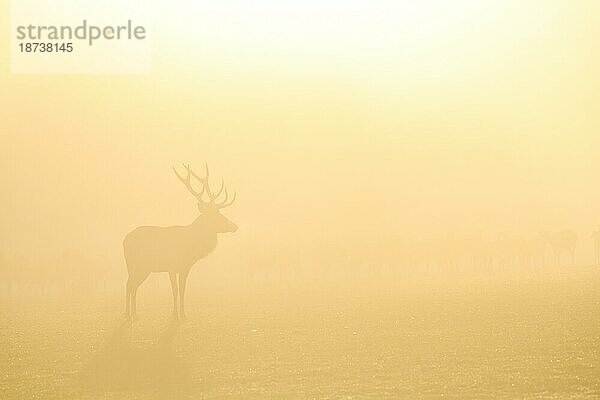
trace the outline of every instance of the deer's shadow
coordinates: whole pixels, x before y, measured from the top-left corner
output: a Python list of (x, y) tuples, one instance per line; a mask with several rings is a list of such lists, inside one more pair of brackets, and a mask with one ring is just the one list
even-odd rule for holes
[(191, 375), (189, 366), (184, 359), (176, 354), (174, 340), (179, 329), (178, 322), (171, 322), (152, 344), (142, 345), (129, 340), (131, 325), (127, 322), (123, 322), (112, 332), (108, 335), (103, 348), (98, 352), (94, 354), (81, 376), (83, 385), (87, 390), (104, 392), (117, 391), (151, 392), (160, 393), (180, 391), (191, 384)]

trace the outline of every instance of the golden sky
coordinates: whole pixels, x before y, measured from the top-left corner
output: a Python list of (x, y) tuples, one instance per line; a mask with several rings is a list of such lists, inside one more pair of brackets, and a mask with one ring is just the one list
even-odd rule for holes
[[(600, 222), (600, 114), (600, 2), (590, 1), (526, 1), (482, 2), (306, 1), (293, 3), (274, 1), (154, 2), (155, 12), (149, 35), (152, 45), (152, 73), (140, 75), (21, 75), (8, 73), (8, 35), (2, 35), (0, 46), (4, 59), (0, 67), (0, 226), (1, 248), (44, 255), (79, 248), (94, 254), (120, 256), (122, 237), (135, 226), (184, 224), (196, 217), (195, 203), (171, 172), (171, 166), (187, 161), (200, 168), (204, 161), (238, 193), (238, 202), (225, 213), (241, 227), (229, 244), (248, 247), (280, 237), (298, 240), (344, 240), (369, 235), (429, 236), (471, 231), (531, 233), (541, 230), (576, 229), (585, 235)], [(8, 32), (7, 1), (0, 10), (2, 32)]]

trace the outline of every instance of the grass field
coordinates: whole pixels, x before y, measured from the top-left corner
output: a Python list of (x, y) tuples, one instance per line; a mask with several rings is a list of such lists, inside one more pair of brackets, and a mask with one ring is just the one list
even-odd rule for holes
[(490, 280), (421, 280), (364, 286), (358, 282), (334, 287), (213, 288), (192, 287), (189, 291), (187, 319), (177, 324), (170, 321), (170, 294), (166, 288), (156, 293), (142, 287), (139, 302), (139, 319), (130, 326), (122, 321), (121, 293), (114, 292), (85, 301), (34, 300), (2, 302), (0, 324), (0, 399), (208, 399), (227, 398), (254, 399), (277, 398), (304, 399), (394, 398), (409, 399), (600, 399), (600, 268), (582, 267), (553, 270), (543, 274)]

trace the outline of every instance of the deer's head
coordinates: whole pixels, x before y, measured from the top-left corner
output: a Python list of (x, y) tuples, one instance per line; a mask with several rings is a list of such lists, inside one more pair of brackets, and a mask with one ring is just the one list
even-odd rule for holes
[[(207, 165), (205, 166), (206, 170), (205, 176), (201, 177), (192, 170), (189, 165), (183, 164), (187, 172), (186, 177), (181, 176), (173, 166), (173, 169), (178, 178), (186, 187), (191, 194), (196, 198), (198, 209), (207, 225), (216, 233), (225, 233), (234, 232), (238, 229), (237, 225), (223, 215), (221, 210), (231, 205), (235, 201), (236, 193), (229, 201), (229, 196), (223, 178), (221, 181), (221, 188), (215, 193), (211, 190), (209, 182), (209, 170)], [(192, 176), (202, 183), (202, 188), (199, 192), (194, 189), (191, 183)], [(221, 202), (218, 199), (224, 191), (224, 198)], [(205, 193), (208, 200), (204, 199)]]

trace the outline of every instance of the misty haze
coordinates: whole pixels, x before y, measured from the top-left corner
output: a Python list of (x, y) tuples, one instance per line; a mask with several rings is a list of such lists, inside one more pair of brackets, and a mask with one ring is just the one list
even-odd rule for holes
[[(171, 7), (155, 0), (157, 24), (147, 28), (153, 48), (152, 73), (137, 75), (33, 75), (0, 73), (0, 399), (396, 399), (600, 399), (600, 74), (600, 2), (381, 2), (374, 6), (360, 0), (293, 3), (263, 1), (191, 2)], [(0, 26), (11, 21), (2, 4)], [(8, 41), (0, 41), (0, 53), (9, 53)]]

